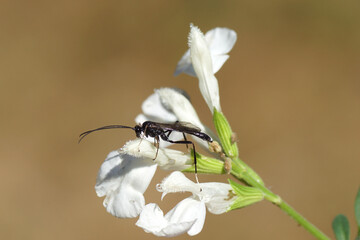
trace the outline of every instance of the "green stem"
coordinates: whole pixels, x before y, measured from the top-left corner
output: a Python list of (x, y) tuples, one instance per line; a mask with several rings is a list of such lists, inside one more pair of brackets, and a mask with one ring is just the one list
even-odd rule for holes
[(324, 240), (328, 240), (331, 239), (322, 232), (319, 229), (306, 219), (293, 208), (284, 201), (282, 201), (278, 206), (296, 221), (314, 236), (318, 239)]
[(285, 212), (291, 217), (300, 225), (303, 227), (318, 239), (325, 240), (331, 239), (328, 237), (316, 227), (293, 208), (288, 204), (284, 201), (277, 195), (272, 192), (261, 182), (250, 173), (254, 172), (246, 165), (238, 164), (239, 161), (233, 161), (233, 167), (231, 173), (237, 178), (242, 181), (244, 181), (249, 185), (257, 188), (261, 190), (264, 194), (265, 199), (273, 203)]

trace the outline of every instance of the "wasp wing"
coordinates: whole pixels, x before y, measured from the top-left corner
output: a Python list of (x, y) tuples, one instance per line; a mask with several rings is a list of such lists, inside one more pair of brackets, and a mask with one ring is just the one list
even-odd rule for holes
[(156, 123), (157, 126), (163, 128), (161, 129), (175, 131), (187, 133), (194, 133), (201, 132), (201, 129), (193, 124), (188, 122), (178, 121), (174, 123)]

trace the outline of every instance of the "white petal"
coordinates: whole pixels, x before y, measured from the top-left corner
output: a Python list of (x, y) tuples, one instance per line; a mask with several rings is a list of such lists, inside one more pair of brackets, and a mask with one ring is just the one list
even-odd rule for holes
[(137, 139), (129, 141), (118, 151), (137, 157), (142, 158), (148, 162), (153, 162), (163, 169), (168, 170), (182, 170), (190, 167), (193, 163), (192, 159), (190, 158), (190, 154), (186, 154), (180, 151), (164, 148), (159, 147), (157, 156), (156, 157), (157, 148), (150, 142), (146, 140)]
[[(170, 88), (163, 88), (155, 90), (155, 93), (146, 99), (143, 105), (143, 111), (149, 114), (140, 114), (136, 117), (135, 121), (138, 123), (142, 123), (145, 121), (152, 121), (164, 123), (173, 123), (176, 121), (181, 121), (188, 122), (198, 127), (207, 134), (213, 139), (219, 142), (218, 138), (210, 129), (202, 124), (195, 110), (187, 97), (186, 97), (177, 90)], [(170, 136), (170, 139), (174, 141), (182, 140), (183, 138), (182, 133), (174, 131)], [(208, 143), (201, 139), (195, 137), (194, 140), (201, 145), (204, 149), (208, 151)], [(160, 140), (160, 147), (166, 147), (170, 145), (168, 142)], [(145, 138), (151, 142), (155, 142), (153, 138)], [(157, 112), (161, 113), (166, 112), (163, 116)], [(150, 104), (145, 102), (152, 102)]]
[(217, 27), (207, 32), (205, 35), (206, 43), (207, 41), (211, 54), (214, 56), (223, 55), (228, 53), (233, 47), (237, 39), (237, 37), (236, 32), (230, 29)]
[(217, 80), (213, 72), (212, 60), (210, 52), (204, 36), (198, 28), (192, 25), (189, 36), (190, 54), (193, 66), (197, 76), (199, 80), (199, 87), (202, 94), (209, 108), (213, 112), (214, 107), (219, 111), (221, 111), (219, 93), (219, 89)]
[[(166, 107), (172, 111), (177, 118), (178, 121), (188, 122), (200, 128), (202, 132), (207, 134), (215, 140), (218, 141), (217, 137), (209, 128), (202, 124), (194, 108), (188, 99), (184, 96), (178, 92), (170, 88), (162, 88), (155, 91), (160, 97), (162, 102)], [(193, 139), (199, 144), (206, 150), (208, 150), (208, 143), (201, 139), (194, 137)]]
[(236, 195), (233, 191), (231, 186), (228, 184), (216, 182), (202, 183), (198, 184), (193, 182), (187, 178), (185, 176), (182, 172), (175, 171), (162, 181), (162, 183), (157, 185), (157, 189), (159, 192), (163, 192), (163, 198), (167, 193), (182, 192), (186, 191), (193, 193), (193, 198), (197, 200), (205, 203), (209, 211), (214, 214), (220, 214), (226, 212), (236, 199)]
[[(142, 123), (146, 121), (151, 121), (165, 123), (173, 123), (178, 120), (175, 114), (164, 105), (161, 100), (159, 94), (155, 92), (155, 93), (151, 95), (144, 101), (142, 105), (142, 109), (144, 114), (140, 114), (136, 117), (135, 122), (138, 123)], [(170, 136), (173, 141), (183, 140), (183, 134), (178, 132), (173, 132)], [(160, 141), (160, 147), (169, 147), (172, 143), (164, 141)], [(150, 137), (146, 137), (147, 140), (154, 143), (154, 139)], [(176, 91), (173, 88), (172, 91), (176, 92), (181, 95), (181, 94)]]
[(162, 197), (164, 197), (167, 193), (182, 192), (191, 192), (194, 194), (199, 194), (201, 191), (200, 185), (191, 181), (182, 173), (178, 171), (174, 171), (167, 177), (162, 181), (162, 183), (157, 185), (157, 190), (164, 193)]
[[(230, 57), (226, 54), (233, 48), (237, 38), (236, 32), (230, 29), (226, 28), (219, 28), (219, 27), (208, 31), (205, 35), (205, 39), (208, 45), (210, 52), (212, 60), (213, 67), (213, 72), (214, 74), (219, 71), (222, 66), (226, 61)], [(174, 75), (176, 76), (183, 72), (192, 76), (196, 76), (196, 74), (191, 61), (190, 54), (190, 50), (187, 50), (178, 63)]]
[(204, 126), (201, 122), (195, 110), (190, 102), (185, 96), (181, 94), (177, 91), (171, 88), (160, 88), (162, 89), (157, 89), (156, 92), (159, 96), (163, 105), (167, 108), (172, 111), (175, 117), (176, 115), (176, 120), (188, 122), (200, 128), (202, 131), (205, 130)]
[(141, 213), (136, 225), (142, 228), (147, 232), (152, 233), (157, 236), (161, 236), (172, 237), (177, 236), (186, 232), (192, 236), (198, 234), (202, 229), (205, 219), (206, 213), (206, 209), (204, 204), (191, 198), (187, 198), (179, 203), (168, 213), (167, 213), (164, 218), (163, 213), (159, 207), (155, 204), (150, 204), (146, 205)]
[(195, 222), (192, 226), (188, 231), (189, 236), (193, 236), (201, 232), (202, 229), (205, 221), (206, 211), (206, 209), (205, 204), (190, 197), (183, 200), (176, 205), (171, 211), (167, 213), (165, 217), (169, 222), (173, 223), (190, 222), (195, 220)]
[(139, 217), (138, 221), (136, 223), (137, 226), (141, 227), (147, 232), (157, 232), (155, 233), (161, 232), (162, 229), (167, 226), (168, 222), (164, 218), (162, 210), (158, 207), (158, 205), (153, 203), (149, 203), (144, 207), (142, 212)]
[(213, 69), (214, 73), (218, 72), (223, 65), (227, 60), (229, 57), (229, 55), (219, 55), (215, 57), (213, 56), (212, 55), (212, 59)]
[(211, 182), (207, 183), (201, 183), (200, 185), (202, 190), (197, 196), (201, 201), (205, 202), (207, 208), (211, 213), (216, 214), (220, 214), (225, 213), (234, 202), (235, 201), (237, 197), (235, 193), (233, 192), (232, 187), (228, 184), (216, 182)]
[(152, 121), (161, 122), (175, 122), (177, 119), (173, 112), (164, 107), (158, 94), (155, 93), (151, 95), (143, 102), (142, 106), (142, 110), (145, 115), (148, 119), (152, 119)]
[(146, 205), (141, 213), (137, 222), (136, 223), (137, 226), (143, 228), (145, 232), (152, 233), (157, 236), (161, 236), (172, 237), (182, 234), (188, 231), (191, 227), (194, 224), (195, 220), (186, 222), (176, 223), (171, 223), (165, 218), (161, 209), (155, 203), (151, 203)]
[(147, 188), (156, 170), (156, 163), (148, 162), (130, 155), (113, 151), (106, 158), (99, 171), (95, 189), (98, 196), (102, 196), (107, 195), (103, 203), (109, 213), (117, 217), (125, 218), (136, 217), (141, 211), (145, 203), (143, 195)]
[(190, 49), (188, 49), (182, 57), (178, 63), (178, 64), (174, 73), (174, 76), (176, 76), (182, 73), (183, 72), (192, 76), (196, 77), (196, 74), (192, 65), (190, 55)]

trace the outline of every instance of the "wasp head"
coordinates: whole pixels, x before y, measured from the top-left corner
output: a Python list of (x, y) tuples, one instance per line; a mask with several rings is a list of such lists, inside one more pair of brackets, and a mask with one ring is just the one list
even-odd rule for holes
[(143, 130), (142, 131), (142, 127), (139, 123), (139, 125), (136, 125), (134, 128), (136, 135), (136, 137), (140, 138), (141, 136), (141, 134)]

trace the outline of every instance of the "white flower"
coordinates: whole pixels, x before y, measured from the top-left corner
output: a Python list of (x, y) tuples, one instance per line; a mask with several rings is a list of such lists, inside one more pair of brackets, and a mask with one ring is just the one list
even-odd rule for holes
[(120, 153), (117, 151), (111, 151), (108, 155), (101, 167), (98, 174), (95, 189), (98, 196), (101, 197), (106, 195), (103, 204), (109, 213), (117, 217), (124, 218), (130, 218), (138, 216), (145, 204), (145, 202), (143, 194), (146, 190), (156, 170), (156, 164), (145, 161), (141, 158), (134, 157), (125, 153)]
[(138, 216), (142, 210), (145, 204), (145, 200), (143, 195), (151, 181), (158, 165), (162, 168), (168, 170), (182, 170), (191, 166), (192, 162), (190, 155), (176, 150), (159, 148), (158, 155), (154, 161), (157, 149), (149, 141), (137, 139), (132, 141), (127, 142), (123, 148), (118, 151), (111, 151), (101, 166), (99, 171), (95, 188), (96, 192), (99, 197), (106, 196), (103, 203), (109, 213), (117, 217), (124, 218), (132, 218)]
[[(212, 61), (212, 65), (213, 73), (217, 73), (229, 57), (227, 54), (233, 47), (237, 39), (236, 32), (230, 29), (218, 27), (208, 31), (205, 35), (205, 40), (207, 44), (210, 51)], [(190, 55), (190, 49), (188, 49), (182, 57), (177, 66), (174, 75), (176, 76), (183, 72), (192, 76), (196, 76), (191, 60)]]
[[(141, 123), (145, 121), (152, 121), (166, 123), (173, 123), (177, 121), (188, 122), (200, 128), (202, 132), (204, 132), (215, 140), (219, 140), (216, 136), (209, 128), (202, 124), (194, 108), (188, 98), (179, 89), (167, 88), (156, 89), (154, 94), (150, 95), (143, 103), (142, 106), (143, 114), (138, 115), (135, 120), (137, 123)], [(183, 138), (182, 134), (174, 131), (171, 135), (171, 139), (175, 141)], [(205, 149), (208, 149), (208, 143), (198, 138), (193, 139)], [(171, 144), (164, 141), (160, 141), (160, 146), (165, 147)], [(153, 140), (149, 138), (149, 142)]]
[(236, 198), (236, 196), (229, 184), (219, 183), (214, 182), (208, 183), (195, 183), (186, 178), (181, 172), (176, 171), (170, 175), (157, 187), (158, 191), (163, 192), (162, 199), (167, 193), (176, 192), (182, 192), (187, 191), (192, 193), (193, 195), (185, 199), (179, 203), (169, 212), (164, 216), (160, 208), (155, 204), (150, 204), (146, 205), (141, 213), (138, 221), (136, 225), (142, 228), (147, 232), (152, 233), (157, 236), (163, 236), (172, 237), (186, 232), (192, 236), (197, 234), (202, 230), (206, 214), (206, 207), (211, 213), (218, 214), (226, 212), (234, 202)]
[(217, 28), (210, 31), (204, 36), (197, 26), (190, 25), (189, 44), (190, 49), (187, 51), (178, 64), (175, 74), (176, 75), (183, 71), (193, 76), (195, 72), (199, 80), (199, 88), (211, 112), (213, 113), (215, 107), (219, 111), (221, 111), (219, 92), (218, 81), (214, 75), (221, 67), (228, 58), (227, 54), (232, 48), (236, 40), (236, 33), (230, 29), (222, 28)]

